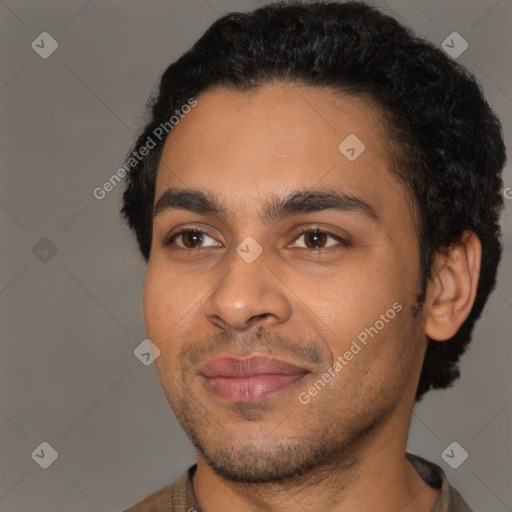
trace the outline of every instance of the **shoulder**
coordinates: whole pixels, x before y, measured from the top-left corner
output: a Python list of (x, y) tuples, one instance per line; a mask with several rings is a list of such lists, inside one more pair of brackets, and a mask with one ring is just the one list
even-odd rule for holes
[(437, 465), (417, 455), (407, 453), (406, 458), (414, 467), (425, 482), (432, 487), (440, 489), (438, 497), (429, 512), (473, 512), (469, 506), (455, 488), (450, 485), (444, 471)]
[(148, 496), (131, 507), (122, 512), (169, 512), (169, 507), (171, 502), (172, 492), (172, 485), (164, 487)]

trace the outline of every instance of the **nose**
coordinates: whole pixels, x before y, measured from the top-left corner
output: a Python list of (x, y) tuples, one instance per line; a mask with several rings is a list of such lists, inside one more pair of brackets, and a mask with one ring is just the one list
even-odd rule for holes
[(256, 324), (269, 326), (287, 321), (291, 314), (291, 306), (286, 293), (287, 287), (276, 275), (276, 269), (272, 271), (264, 252), (253, 263), (248, 263), (235, 252), (230, 257), (225, 275), (219, 281), (209, 294), (204, 305), (204, 313), (208, 321), (220, 328), (238, 330), (242, 331)]

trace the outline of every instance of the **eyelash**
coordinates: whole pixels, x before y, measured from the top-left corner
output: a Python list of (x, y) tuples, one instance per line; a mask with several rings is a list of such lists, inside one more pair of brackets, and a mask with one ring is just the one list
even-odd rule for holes
[[(184, 234), (190, 232), (194, 232), (206, 235), (213, 239), (208, 233), (202, 230), (194, 228), (186, 228), (173, 234), (163, 242), (163, 246), (176, 251), (185, 251), (189, 252), (198, 251), (203, 248), (199, 247), (190, 249), (177, 246), (174, 244), (175, 239)], [(318, 227), (311, 227), (299, 233), (295, 240), (297, 240), (303, 235), (313, 233), (324, 234), (337, 240), (341, 246), (346, 247), (350, 246), (350, 244), (347, 240), (332, 232)], [(307, 251), (310, 253), (319, 253), (325, 250), (333, 248), (333, 246), (314, 249), (316, 248), (298, 248)]]

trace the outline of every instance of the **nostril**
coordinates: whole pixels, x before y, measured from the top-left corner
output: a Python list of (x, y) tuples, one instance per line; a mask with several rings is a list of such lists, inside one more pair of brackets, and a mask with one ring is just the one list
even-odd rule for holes
[(250, 318), (249, 321), (257, 320), (258, 319), (262, 318), (266, 318), (269, 314), (270, 313), (266, 313), (262, 314), (256, 315)]

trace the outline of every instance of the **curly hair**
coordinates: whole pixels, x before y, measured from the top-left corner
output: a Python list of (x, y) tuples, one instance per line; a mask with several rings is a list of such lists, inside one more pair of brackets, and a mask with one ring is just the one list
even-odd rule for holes
[[(332, 89), (366, 98), (374, 104), (384, 116), (398, 165), (393, 170), (411, 196), (419, 219), (417, 228), (420, 248), (421, 288), (416, 311), (422, 308), (435, 254), (450, 246), (466, 229), (476, 234), (482, 244), (482, 267), (475, 302), (467, 319), (451, 339), (441, 343), (429, 339), (416, 396), (417, 401), (431, 388), (447, 388), (459, 377), (458, 360), (467, 348), (474, 325), (495, 285), (497, 268), (502, 252), (499, 216), (503, 206), (501, 173), (506, 157), (500, 122), (486, 101), (473, 75), (428, 41), (417, 37), (393, 18), (362, 2), (325, 2), (305, 3), (295, 1), (267, 5), (248, 13), (230, 13), (217, 20), (189, 50), (167, 68), (161, 78), (158, 92), (148, 102), (150, 118), (131, 151), (138, 151), (159, 126), (191, 99), (215, 85), (245, 91), (267, 82), (278, 80)], [(156, 174), (166, 137), (160, 137), (154, 149), (129, 172), (121, 212), (136, 235), (140, 251), (147, 262), (150, 253)]]

